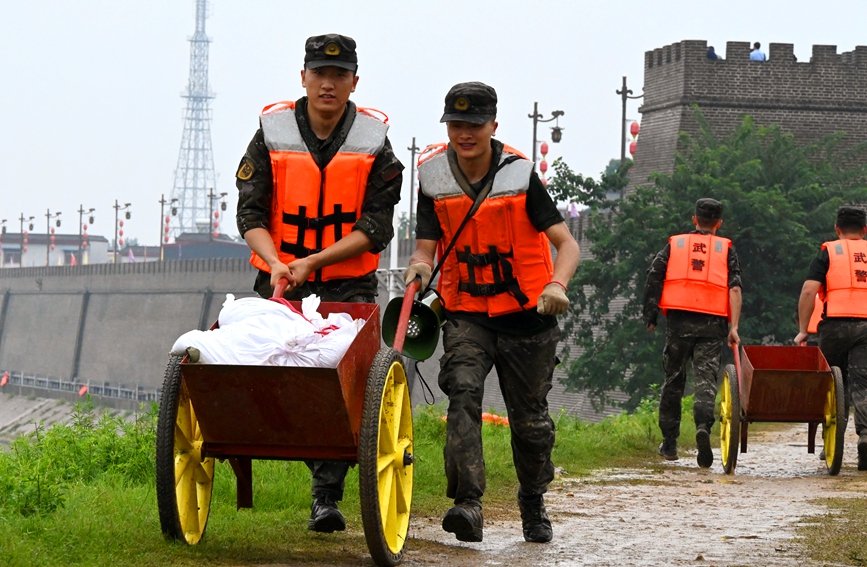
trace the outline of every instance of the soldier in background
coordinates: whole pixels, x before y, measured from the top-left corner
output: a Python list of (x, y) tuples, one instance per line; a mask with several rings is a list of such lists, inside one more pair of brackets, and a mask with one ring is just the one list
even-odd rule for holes
[(820, 289), (824, 288), (824, 314), (818, 326), (819, 346), (829, 365), (840, 367), (844, 379), (846, 410), (844, 415), (848, 416), (850, 401), (855, 410), (855, 426), (859, 439), (857, 446), (859, 471), (867, 470), (867, 242), (863, 239), (867, 231), (867, 211), (858, 207), (843, 206), (838, 210), (835, 229), (839, 239), (824, 243), (816, 257), (812, 260), (799, 300), (799, 333), (793, 341), (800, 346), (806, 344), (811, 316), (814, 310), (815, 298)]
[[(356, 41), (336, 33), (307, 38), (301, 81), (307, 95), (297, 100), (273, 104), (263, 109), (259, 127), (238, 167), (235, 180), (239, 193), (236, 218), (239, 231), (252, 250), (251, 263), (259, 270), (253, 289), (262, 297), (269, 298), (281, 277), (289, 281), (284, 297), (296, 301), (315, 293), (325, 302), (375, 302), (379, 254), (393, 237), (393, 211), (400, 198), (403, 167), (395, 156), (386, 134), (388, 126), (371, 112), (357, 107), (349, 98), (358, 83)], [(345, 529), (345, 521), (336, 504), (342, 499), (348, 465), (344, 462), (310, 461), (313, 501), (308, 529), (328, 533)]]
[(713, 464), (713, 454), (710, 444), (710, 431), (715, 420), (714, 410), (722, 348), (726, 341), (733, 346), (739, 344), (738, 328), (742, 299), (739, 261), (730, 240), (715, 235), (722, 223), (723, 205), (714, 199), (705, 198), (697, 200), (692, 220), (696, 229), (689, 233), (672, 236), (667, 244), (655, 257), (648, 271), (644, 298), (643, 317), (647, 330), (654, 331), (660, 309), (667, 318), (663, 363), (665, 379), (662, 389), (659, 410), (659, 425), (664, 438), (658, 452), (667, 460), (678, 460), (677, 441), (679, 436), (687, 362), (691, 357), (695, 382), (694, 416), (696, 427), (697, 461), (700, 467), (707, 468)]

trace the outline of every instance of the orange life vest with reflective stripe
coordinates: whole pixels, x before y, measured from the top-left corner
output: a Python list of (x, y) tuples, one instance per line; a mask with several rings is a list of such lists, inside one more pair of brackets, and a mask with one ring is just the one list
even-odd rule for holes
[[(385, 144), (387, 124), (364, 109), (359, 108), (345, 140), (336, 154), (321, 171), (305, 144), (297, 125), (294, 102), (284, 102), (266, 106), (259, 119), (270, 156), (273, 176), (273, 185), (270, 230), (280, 261), (285, 264), (323, 250), (351, 232), (355, 223), (360, 217), (369, 175), (376, 155)], [(360, 277), (377, 270), (380, 254), (366, 253), (323, 268), (310, 276), (311, 281), (325, 281)], [(250, 262), (258, 269), (270, 272), (269, 265), (253, 251)]]
[[(518, 151), (506, 145), (490, 192), (461, 233), (453, 250), (443, 263), (438, 289), (448, 311), (475, 312), (496, 316), (534, 308), (541, 293), (553, 274), (553, 265), (548, 237), (534, 227), (526, 212), (526, 194), (534, 165)], [(475, 201), (461, 189), (450, 168), (445, 143), (427, 148), (421, 155), (418, 166), (422, 193), (434, 200), (435, 214), (444, 233), (438, 243), (438, 253), (441, 257)]]
[(867, 241), (860, 239), (854, 240), (844, 239), (824, 243), (822, 247), (829, 251), (829, 268), (826, 278), (825, 288), (826, 292), (826, 317), (848, 317), (867, 318)]
[(728, 253), (732, 241), (709, 234), (693, 233), (672, 236), (669, 240), (670, 252), (660, 305), (664, 314), (670, 309), (682, 310), (721, 316), (730, 317), (728, 279)]

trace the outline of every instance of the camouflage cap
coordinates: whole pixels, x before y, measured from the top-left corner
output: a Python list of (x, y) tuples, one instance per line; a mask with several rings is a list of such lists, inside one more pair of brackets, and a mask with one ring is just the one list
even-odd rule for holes
[(836, 220), (836, 224), (840, 226), (863, 226), (867, 225), (867, 211), (861, 207), (851, 206), (843, 206), (838, 209)]
[(480, 82), (468, 82), (455, 85), (450, 89), (445, 98), (444, 114), (439, 122), (463, 121), (482, 125), (496, 117), (497, 109), (497, 97), (496, 92), (492, 87)]
[(714, 220), (722, 219), (723, 205), (717, 200), (709, 198), (703, 198), (696, 201), (695, 208), (695, 216), (699, 218)]
[(353, 71), (357, 71), (357, 62), (356, 43), (352, 38), (337, 34), (326, 34), (310, 37), (306, 40), (304, 64), (305, 68), (312, 69), (327, 66), (335, 66)]

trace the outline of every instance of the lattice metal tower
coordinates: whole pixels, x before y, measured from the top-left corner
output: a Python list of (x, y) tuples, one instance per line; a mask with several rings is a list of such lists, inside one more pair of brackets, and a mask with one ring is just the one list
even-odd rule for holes
[(210, 129), (211, 115), (210, 102), (214, 95), (209, 88), (208, 73), (210, 40), (205, 33), (205, 21), (208, 16), (208, 0), (196, 0), (196, 32), (190, 39), (190, 66), (188, 88), (182, 96), (187, 100), (184, 115), (184, 127), (173, 187), (172, 197), (178, 199), (178, 214), (172, 221), (170, 227), (172, 236), (185, 232), (208, 232), (211, 227), (209, 193), (215, 186), (215, 174)]

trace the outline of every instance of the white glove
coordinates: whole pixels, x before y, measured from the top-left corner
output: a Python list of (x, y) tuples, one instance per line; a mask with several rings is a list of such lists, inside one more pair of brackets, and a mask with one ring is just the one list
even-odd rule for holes
[(537, 302), (537, 313), (544, 315), (559, 315), (565, 312), (570, 303), (566, 295), (565, 290), (559, 283), (552, 282), (546, 285)]
[(422, 290), (426, 288), (430, 280), (432, 272), (432, 266), (426, 263), (418, 262), (409, 265), (405, 271), (404, 277), (406, 285), (409, 285), (416, 277), (420, 277), (421, 279), (420, 289)]

